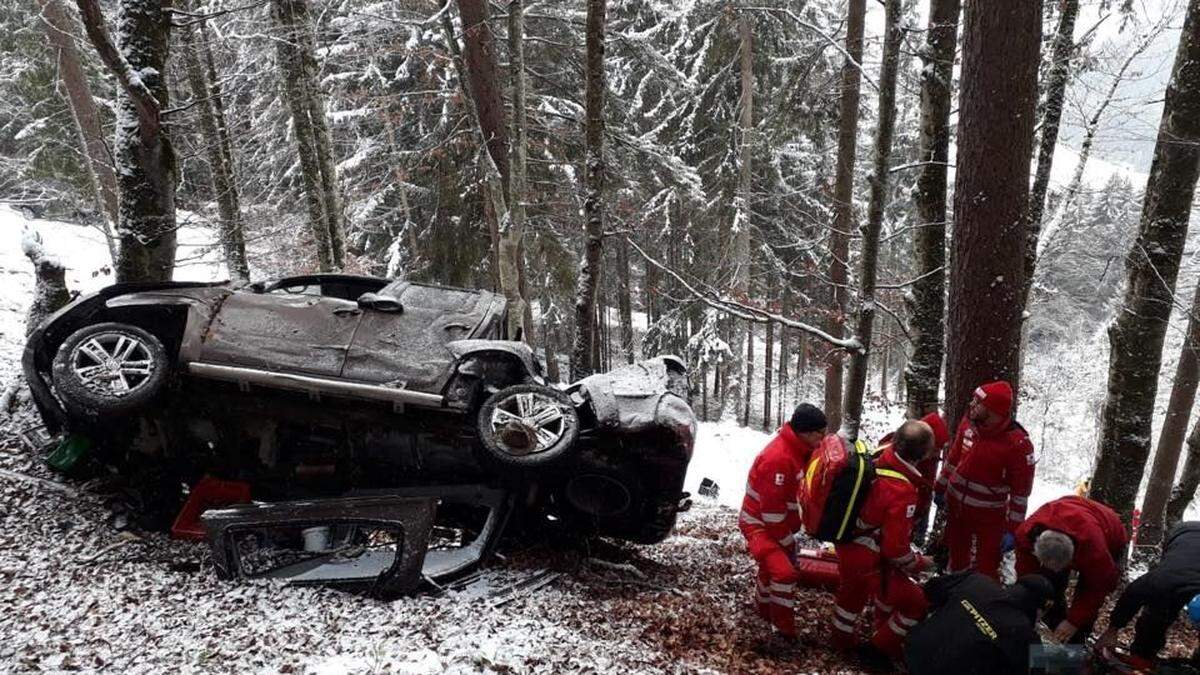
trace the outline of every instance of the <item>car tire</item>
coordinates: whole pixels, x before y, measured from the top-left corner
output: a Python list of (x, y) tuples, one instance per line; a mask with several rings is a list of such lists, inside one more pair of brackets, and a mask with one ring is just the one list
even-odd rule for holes
[(525, 467), (542, 466), (560, 459), (573, 448), (579, 433), (579, 416), (569, 396), (558, 389), (536, 384), (522, 384), (503, 388), (489, 396), (480, 407), (476, 422), (476, 428), (483, 447), (493, 458), (505, 465)]
[(70, 335), (61, 345), (53, 361), (52, 379), (56, 392), (67, 408), (73, 412), (97, 416), (129, 413), (144, 407), (159, 394), (167, 382), (170, 366), (166, 351), (159, 339), (144, 329), (129, 324), (108, 322), (87, 326)]

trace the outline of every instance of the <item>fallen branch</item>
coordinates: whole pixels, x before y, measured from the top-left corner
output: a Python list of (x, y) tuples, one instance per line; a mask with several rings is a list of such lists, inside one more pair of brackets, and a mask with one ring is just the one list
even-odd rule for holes
[(617, 563), (592, 557), (585, 560), (583, 564), (609, 570), (626, 573), (630, 574), (639, 579), (645, 580), (646, 576), (643, 572), (631, 564), (627, 563)]
[(5, 477), (14, 480), (40, 486), (74, 497), (81, 497), (82, 495), (75, 489), (59, 483), (18, 472), (0, 468), (0, 477)]
[(77, 562), (84, 563), (92, 563), (97, 561), (108, 553), (132, 543), (145, 543), (143, 539), (131, 533), (125, 533), (120, 534), (117, 541), (103, 548), (91, 555), (80, 558)]
[(862, 351), (862, 344), (855, 338), (836, 338), (824, 331), (809, 324), (791, 319), (778, 314), (757, 308), (735, 301), (719, 297), (714, 290), (710, 295), (697, 289), (683, 278), (680, 274), (652, 257), (630, 239), (626, 238), (627, 242), (649, 263), (679, 282), (692, 296), (714, 309), (748, 321), (765, 324), (772, 322), (804, 332), (833, 346), (849, 352)]

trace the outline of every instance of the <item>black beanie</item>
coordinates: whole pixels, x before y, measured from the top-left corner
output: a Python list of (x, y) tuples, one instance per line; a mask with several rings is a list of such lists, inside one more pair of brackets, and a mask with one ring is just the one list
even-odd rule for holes
[(1014, 585), (1005, 589), (1005, 594), (1011, 603), (1026, 613), (1031, 619), (1036, 618), (1036, 612), (1045, 602), (1053, 597), (1055, 592), (1052, 584), (1045, 576), (1038, 574), (1031, 574), (1020, 577)]
[(823, 411), (815, 406), (807, 403), (802, 403), (795, 408), (790, 421), (790, 425), (795, 433), (801, 433), (825, 430), (828, 424), (827, 419)]

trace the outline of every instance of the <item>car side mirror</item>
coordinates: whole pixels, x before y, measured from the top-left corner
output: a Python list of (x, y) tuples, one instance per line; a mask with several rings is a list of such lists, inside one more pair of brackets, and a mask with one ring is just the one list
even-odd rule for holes
[(403, 313), (403, 306), (399, 301), (393, 298), (369, 292), (363, 294), (356, 300), (359, 307), (364, 309), (387, 313)]

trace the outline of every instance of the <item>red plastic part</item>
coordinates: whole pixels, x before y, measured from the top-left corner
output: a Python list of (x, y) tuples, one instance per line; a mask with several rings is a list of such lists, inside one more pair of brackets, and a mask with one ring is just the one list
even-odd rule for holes
[(251, 492), (249, 483), (237, 481), (227, 481), (205, 476), (199, 480), (191, 490), (188, 499), (174, 521), (171, 530), (172, 538), (179, 539), (202, 540), (207, 537), (200, 520), (200, 515), (206, 510), (234, 504), (251, 502)]
[(837, 556), (834, 551), (826, 549), (803, 549), (798, 552), (795, 566), (799, 576), (798, 583), (803, 586), (831, 590), (836, 589), (840, 582), (840, 576), (838, 570)]

